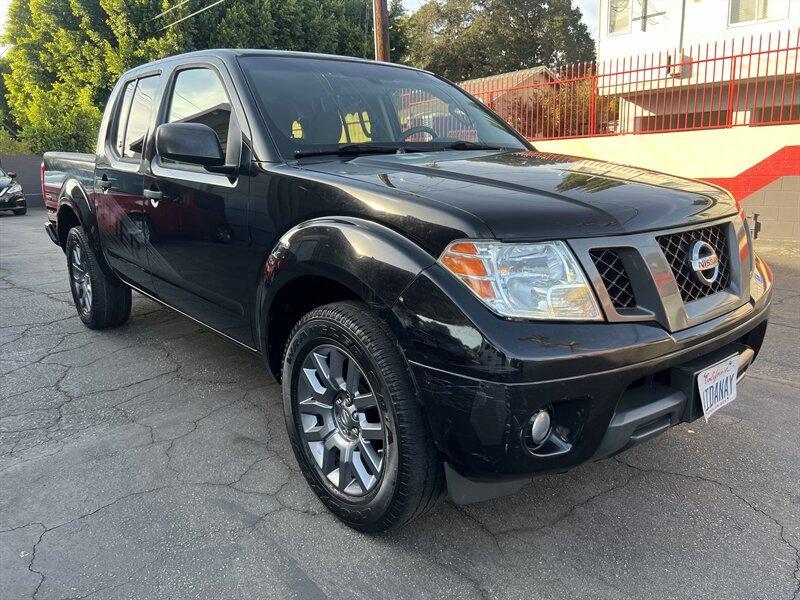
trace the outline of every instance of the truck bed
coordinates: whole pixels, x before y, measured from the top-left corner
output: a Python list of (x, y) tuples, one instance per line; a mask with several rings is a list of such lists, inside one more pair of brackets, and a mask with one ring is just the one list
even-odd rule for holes
[(43, 157), (42, 188), (44, 202), (51, 220), (55, 220), (55, 212), (58, 207), (58, 199), (65, 182), (70, 179), (77, 181), (88, 194), (92, 194), (94, 183), (94, 175), (96, 155), (87, 153), (61, 152), (46, 152)]

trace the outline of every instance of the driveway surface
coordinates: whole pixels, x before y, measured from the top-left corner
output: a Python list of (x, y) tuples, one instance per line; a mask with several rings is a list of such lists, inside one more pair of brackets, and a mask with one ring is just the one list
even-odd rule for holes
[(778, 278), (772, 320), (763, 353), (741, 386), (739, 398), (710, 421), (681, 426), (614, 459), (583, 466), (567, 474), (540, 477), (513, 497), (460, 508), (444, 500), (431, 514), (403, 529), (370, 538), (340, 525), (312, 495), (295, 465), (284, 428), (279, 389), (259, 359), (135, 293), (133, 318), (122, 328), (95, 333), (82, 326), (70, 301), (63, 253), (45, 237), (42, 210), (32, 210), (27, 217), (0, 217), (0, 598), (483, 598), (697, 598), (796, 599), (800, 597), (800, 256), (797, 243), (761, 245)]

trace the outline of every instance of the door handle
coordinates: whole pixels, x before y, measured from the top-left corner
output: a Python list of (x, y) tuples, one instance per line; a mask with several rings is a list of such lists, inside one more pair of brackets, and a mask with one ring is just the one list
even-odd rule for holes
[(145, 189), (143, 193), (144, 197), (150, 200), (150, 203), (153, 208), (157, 208), (159, 206), (159, 202), (164, 198), (163, 192), (159, 190)]
[(106, 192), (111, 186), (111, 182), (106, 175), (102, 175), (104, 176), (98, 180), (98, 185), (103, 192)]
[(145, 189), (144, 192), (144, 197), (153, 200), (159, 200), (163, 199), (163, 192), (157, 190)]

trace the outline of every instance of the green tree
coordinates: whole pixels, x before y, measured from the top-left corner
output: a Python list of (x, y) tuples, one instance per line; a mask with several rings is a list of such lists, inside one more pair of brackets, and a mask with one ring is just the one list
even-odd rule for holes
[(581, 21), (581, 12), (568, 0), (430, 0), (409, 18), (408, 26), (410, 43), (409, 62), (415, 66), (431, 70), (457, 81), (537, 66), (555, 67), (570, 63), (594, 60), (594, 45), (586, 27)]
[[(114, 84), (124, 72), (137, 65), (168, 55), (213, 47), (270, 48), (372, 57), (372, 0), (228, 0), (193, 16), (197, 10), (208, 4), (205, 0), (189, 0), (182, 4), (175, 0), (12, 0), (8, 13), (7, 42), (13, 45), (0, 65), (0, 124), (5, 128), (4, 139), (13, 136), (37, 152), (53, 149), (89, 151), (94, 145), (102, 109)], [(393, 56), (400, 61), (407, 53), (407, 20), (400, 0), (391, 0), (390, 29), (393, 36)]]
[(390, 57), (393, 62), (404, 63), (408, 61), (409, 45), (409, 19), (403, 6), (402, 0), (391, 0), (389, 7), (389, 28), (390, 50)]
[(5, 131), (6, 135), (10, 135), (10, 132), (13, 127), (13, 122), (6, 98), (7, 92), (5, 84), (5, 78), (10, 72), (10, 67), (6, 59), (0, 56), (0, 130)]
[[(104, 102), (113, 85), (122, 73), (140, 64), (186, 50), (184, 46), (184, 38), (181, 30), (170, 28), (162, 30), (163, 26), (170, 22), (154, 18), (172, 3), (161, 0), (99, 0), (103, 14), (100, 18), (106, 23), (107, 27), (90, 28), (86, 30), (87, 35), (91, 38), (94, 46), (102, 52), (102, 58), (107, 70), (107, 76), (95, 86), (102, 97), (100, 101)], [(19, 0), (33, 3), (38, 0)], [(172, 11), (171, 16), (177, 13)]]
[(5, 129), (0, 128), (0, 158), (4, 155), (27, 154), (32, 152), (28, 146), (14, 137)]
[(30, 152), (30, 149), (16, 138), (13, 134), (15, 127), (6, 98), (7, 92), (5, 85), (5, 76), (10, 73), (10, 67), (7, 61), (4, 57), (0, 57), (0, 156), (11, 154), (25, 154)]
[(21, 141), (36, 151), (51, 148), (78, 150), (88, 149), (93, 143), (99, 121), (98, 104), (103, 96), (106, 71), (99, 49), (84, 29), (102, 23), (102, 10), (97, 2), (89, 0), (12, 0), (8, 15), (8, 31), (14, 31), (13, 46), (7, 53), (10, 72), (4, 75), (7, 102)]

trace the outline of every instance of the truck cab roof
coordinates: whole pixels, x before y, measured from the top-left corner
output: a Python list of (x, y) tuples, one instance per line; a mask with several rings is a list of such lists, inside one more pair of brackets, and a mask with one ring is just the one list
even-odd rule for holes
[(428, 73), (430, 72), (410, 66), (373, 60), (365, 58), (354, 57), (321, 53), (264, 49), (218, 48), (200, 50), (174, 55), (143, 64), (126, 71), (122, 77), (150, 70), (161, 65), (171, 65), (182, 62), (190, 62), (197, 59), (210, 58), (216, 58), (228, 62), (232, 62), (241, 57), (281, 57), (329, 60), (389, 66), (397, 68)]

